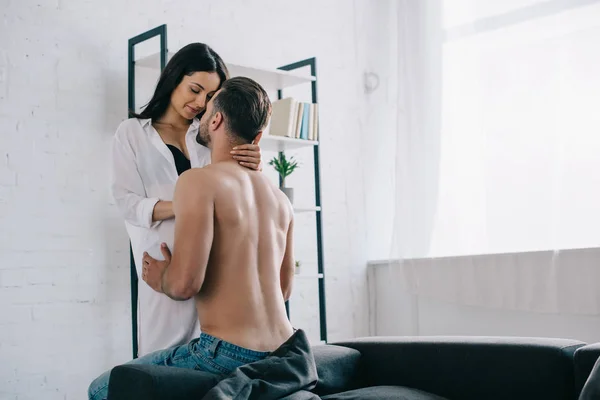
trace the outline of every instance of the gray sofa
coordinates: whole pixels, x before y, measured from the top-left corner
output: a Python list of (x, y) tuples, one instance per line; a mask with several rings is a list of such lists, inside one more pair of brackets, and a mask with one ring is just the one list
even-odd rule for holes
[[(563, 339), (487, 337), (372, 337), (313, 347), (319, 380), (312, 392), (324, 399), (342, 399), (469, 400), (530, 400), (534, 399), (553, 400), (577, 400), (600, 353), (600, 345), (586, 346), (584, 342)], [(169, 367), (132, 365), (115, 367), (112, 371), (109, 388), (109, 400), (165, 399), (174, 400), (200, 399), (219, 379), (202, 372)]]
[(579, 400), (596, 400), (600, 399), (600, 343), (599, 343), (579, 347), (575, 353), (575, 365), (576, 387), (579, 395), (579, 390), (581, 391)]

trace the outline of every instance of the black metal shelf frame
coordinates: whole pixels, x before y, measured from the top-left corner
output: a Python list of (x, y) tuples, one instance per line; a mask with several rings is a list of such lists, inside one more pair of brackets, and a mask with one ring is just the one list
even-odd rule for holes
[[(320, 145), (318, 142), (314, 147), (313, 151), (315, 191), (316, 223), (318, 274), (320, 274), (318, 278), (319, 306), (320, 334), (321, 341), (327, 342), (327, 326), (326, 309), (325, 286), (325, 278), (323, 248), (323, 231), (321, 194), (320, 155)], [(312, 103), (318, 103), (317, 92), (316, 58), (313, 57), (277, 68), (286, 71), (290, 71), (306, 67), (310, 67), (310, 74), (316, 79), (311, 82), (311, 91)], [(278, 98), (282, 99), (283, 95), (283, 91), (278, 89)], [(286, 309), (289, 318), (289, 305), (286, 301)], [(282, 185), (281, 176), (279, 185)]]
[[(129, 39), (128, 44), (128, 116), (131, 118), (135, 108), (135, 46), (141, 43), (158, 36), (160, 37), (160, 47), (161, 63), (160, 67), (161, 73), (165, 66), (167, 61), (167, 26), (163, 24), (160, 26)], [(137, 338), (138, 334), (137, 315), (138, 293), (138, 280), (133, 252), (130, 243), (130, 274), (131, 296), (132, 339), (133, 359), (137, 358), (138, 354), (138, 343)]]

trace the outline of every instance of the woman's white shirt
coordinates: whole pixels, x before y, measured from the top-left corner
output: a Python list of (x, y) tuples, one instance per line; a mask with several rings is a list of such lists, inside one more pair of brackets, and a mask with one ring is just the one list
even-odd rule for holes
[[(142, 356), (151, 352), (186, 343), (199, 335), (200, 331), (194, 299), (183, 301), (176, 301), (151, 289), (141, 278), (142, 255), (145, 250), (153, 257), (162, 260), (159, 244), (164, 241), (172, 249), (174, 236), (174, 219), (152, 222), (153, 207), (159, 200), (172, 201), (178, 174), (172, 154), (148, 119), (143, 120), (132, 118), (121, 123), (114, 136), (112, 150), (112, 194), (119, 210), (125, 220), (125, 225), (130, 239), (139, 280), (138, 289), (138, 354)], [(204, 167), (210, 163), (210, 150), (195, 141), (200, 122), (195, 118), (186, 134), (186, 143), (192, 168)]]

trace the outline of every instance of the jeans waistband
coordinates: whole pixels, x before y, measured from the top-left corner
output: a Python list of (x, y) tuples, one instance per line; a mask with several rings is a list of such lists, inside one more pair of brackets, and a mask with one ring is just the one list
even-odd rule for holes
[(205, 347), (214, 349), (215, 352), (218, 347), (233, 353), (242, 355), (246, 357), (251, 358), (258, 360), (263, 359), (272, 353), (270, 352), (261, 352), (241, 347), (231, 343), (215, 337), (206, 333), (202, 332), (200, 335), (200, 344)]

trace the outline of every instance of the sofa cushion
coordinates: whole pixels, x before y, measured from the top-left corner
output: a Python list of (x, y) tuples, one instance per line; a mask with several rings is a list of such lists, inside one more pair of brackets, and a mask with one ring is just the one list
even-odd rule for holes
[(312, 350), (316, 365), (318, 377), (318, 381), (317, 385), (313, 391), (315, 394), (322, 395), (341, 392), (363, 386), (358, 374), (361, 355), (359, 351), (350, 348), (332, 345), (322, 345), (312, 347)]
[(439, 396), (418, 390), (399, 386), (375, 386), (373, 387), (363, 388), (330, 395), (322, 397), (323, 400), (353, 400), (355, 399), (370, 400), (447, 400)]
[(465, 400), (526, 400), (533, 399), (556, 400), (576, 400), (573, 355), (577, 349), (586, 343), (565, 339), (497, 337), (378, 337), (358, 339), (336, 344), (356, 349), (361, 352), (361, 370), (367, 381), (367, 386), (392, 385), (416, 388), (452, 399)]
[(149, 365), (122, 365), (116, 367), (111, 371), (108, 394), (108, 400), (130, 400), (134, 399), (155, 400), (182, 400), (202, 398), (220, 380), (218, 376), (205, 372), (167, 366)]
[(574, 356), (575, 376), (575, 382), (577, 394), (580, 393), (589, 376), (595, 364), (600, 357), (600, 343), (596, 343), (584, 346), (577, 349)]
[(596, 400), (600, 398), (600, 357), (596, 362), (584, 386), (580, 396), (578, 400)]

